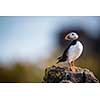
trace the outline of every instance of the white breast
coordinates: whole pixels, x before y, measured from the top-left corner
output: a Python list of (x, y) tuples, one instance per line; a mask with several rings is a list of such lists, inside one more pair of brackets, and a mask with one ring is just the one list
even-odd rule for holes
[(68, 51), (68, 58), (67, 62), (71, 62), (77, 59), (77, 57), (78, 59), (81, 54), (82, 54), (83, 48), (83, 44), (82, 46), (81, 42), (77, 41), (77, 43), (76, 44), (71, 46)]

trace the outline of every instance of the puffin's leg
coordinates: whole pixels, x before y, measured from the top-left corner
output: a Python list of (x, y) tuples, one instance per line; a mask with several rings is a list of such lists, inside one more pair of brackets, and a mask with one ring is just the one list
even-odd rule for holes
[(72, 65), (71, 62), (70, 64), (69, 62), (68, 64), (71, 69)]
[(74, 70), (72, 69), (73, 67), (71, 62), (68, 63), (68, 64), (72, 71)]
[(71, 68), (72, 71), (75, 72), (77, 71), (77, 67), (74, 65), (74, 61), (72, 61), (71, 64), (72, 65)]

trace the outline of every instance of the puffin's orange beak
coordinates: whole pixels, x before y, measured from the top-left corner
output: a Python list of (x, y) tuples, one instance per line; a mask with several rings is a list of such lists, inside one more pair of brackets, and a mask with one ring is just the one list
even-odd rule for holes
[(70, 38), (69, 34), (65, 36), (65, 40), (70, 40)]

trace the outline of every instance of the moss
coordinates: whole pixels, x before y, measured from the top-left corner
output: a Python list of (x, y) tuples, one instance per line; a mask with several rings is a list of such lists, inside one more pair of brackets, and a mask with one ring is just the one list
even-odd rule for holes
[(93, 73), (87, 69), (78, 68), (78, 69), (74, 74), (69, 67), (65, 67), (61, 66), (62, 67), (56, 66), (52, 65), (54, 66), (48, 67), (45, 69), (45, 75), (43, 79), (43, 82), (50, 83), (96, 83), (100, 81), (95, 77)]

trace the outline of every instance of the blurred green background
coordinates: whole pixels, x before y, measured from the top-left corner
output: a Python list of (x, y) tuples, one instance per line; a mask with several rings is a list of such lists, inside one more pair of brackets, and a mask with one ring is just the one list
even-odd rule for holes
[[(1, 16), (0, 19), (0, 82), (41, 82), (44, 74), (44, 70), (46, 67), (54, 65), (56, 62), (56, 58), (61, 55), (64, 50), (67, 46), (69, 42), (64, 40), (64, 36), (70, 32), (74, 31), (75, 32), (79, 34), (79, 40), (83, 43), (84, 47), (84, 51), (81, 57), (75, 62), (77, 66), (84, 68), (87, 68), (93, 72), (94, 72), (95, 76), (100, 80), (100, 72), (99, 74), (100, 68), (100, 21), (100, 17), (98, 16), (86, 16), (88, 17), (80, 16), (57, 16), (59, 17), (49, 16), (33, 16), (29, 17), (21, 16), (20, 17), (16, 16), (6, 17), (8, 16)], [(62, 63), (58, 65), (66, 65)]]

